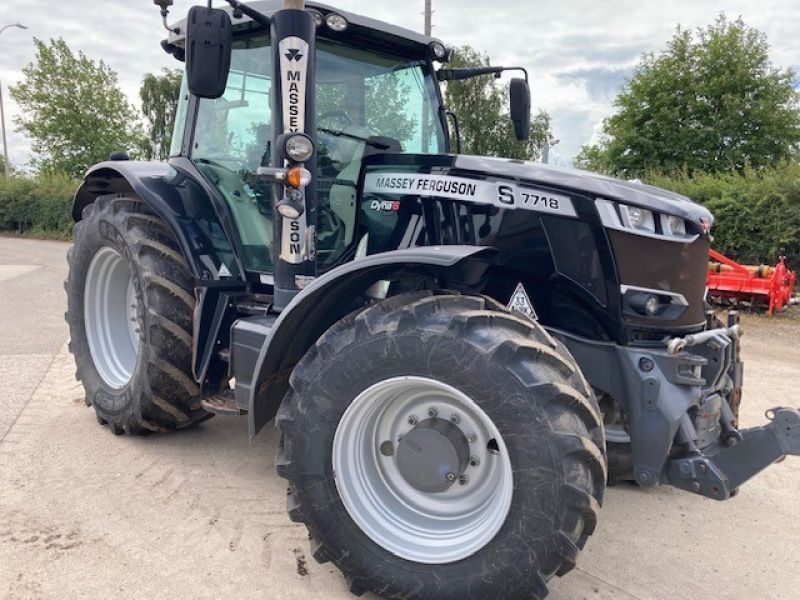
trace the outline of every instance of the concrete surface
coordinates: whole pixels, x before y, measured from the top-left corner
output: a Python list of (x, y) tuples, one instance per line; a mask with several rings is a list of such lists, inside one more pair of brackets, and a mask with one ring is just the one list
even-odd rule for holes
[(59, 242), (47, 242), (14, 238), (0, 237), (0, 441), (4, 437), (40, 381), (48, 366), (66, 339), (67, 327), (63, 317), (66, 306), (66, 298), (62, 287), (67, 271), (65, 254), (69, 245)]
[[(39, 292), (49, 299), (24, 302), (42, 312), (31, 317), (35, 322), (61, 328), (60, 348), (27, 405), (0, 446), (0, 599), (86, 598), (350, 599), (337, 569), (309, 560), (305, 528), (290, 523), (284, 512), (284, 484), (271, 467), (277, 439), (271, 426), (250, 445), (243, 420), (217, 418), (198, 428), (177, 434), (139, 438), (117, 437), (97, 424), (73, 378), (74, 366), (65, 349), (63, 325), (53, 325), (63, 313), (61, 284), (53, 278), (52, 287)], [(646, 493), (630, 485), (609, 489), (598, 529), (572, 574), (551, 583), (553, 600), (800, 599), (800, 459), (788, 459), (750, 482), (736, 499), (721, 504), (665, 488)], [(800, 405), (800, 321), (747, 319), (744, 355), (747, 361), (744, 424), (761, 424), (764, 410), (776, 405)], [(41, 267), (0, 283), (1, 327), (9, 329), (7, 289), (17, 294), (63, 253), (64, 247), (19, 241), (20, 254), (0, 239), (0, 257), (11, 257), (10, 265), (35, 264)], [(5, 411), (9, 386), (19, 364), (3, 370), (0, 400)], [(10, 342), (0, 335), (1, 353), (16, 352), (21, 340)], [(46, 367), (29, 361), (30, 379)], [(48, 357), (44, 336), (37, 352)], [(25, 254), (38, 260), (20, 261)]]

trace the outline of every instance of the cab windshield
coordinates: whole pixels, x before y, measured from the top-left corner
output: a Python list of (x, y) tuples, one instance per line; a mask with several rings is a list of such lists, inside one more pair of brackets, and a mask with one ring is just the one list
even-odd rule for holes
[[(333, 267), (355, 240), (358, 214), (356, 187), (363, 159), (375, 153), (440, 153), (445, 151), (445, 136), (440, 118), (438, 96), (428, 63), (342, 45), (320, 39), (317, 43), (317, 87), (318, 209), (317, 250), (318, 270), (323, 271)], [(271, 53), (268, 36), (243, 37), (235, 42), (231, 70), (224, 96), (216, 100), (200, 99), (191, 157), (203, 174), (222, 194), (230, 207), (239, 233), (246, 269), (263, 273), (272, 273), (272, 189), (255, 175), (259, 166), (269, 166), (272, 125), (270, 109), (271, 77)]]

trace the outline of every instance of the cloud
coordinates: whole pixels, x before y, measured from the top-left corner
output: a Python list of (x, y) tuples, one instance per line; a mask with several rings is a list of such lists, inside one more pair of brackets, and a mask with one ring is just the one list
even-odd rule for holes
[(625, 82), (633, 72), (633, 68), (617, 68), (596, 67), (592, 68), (580, 68), (567, 72), (556, 74), (557, 79), (568, 82), (581, 82), (585, 87), (589, 97), (598, 102), (610, 102), (616, 97)]
[[(550, 111), (559, 143), (552, 155), (567, 164), (583, 143), (590, 142), (601, 121), (612, 112), (613, 95), (642, 54), (662, 49), (678, 24), (690, 28), (708, 25), (722, 11), (733, 17), (741, 15), (745, 22), (767, 33), (772, 49), (772, 60), (778, 65), (794, 65), (800, 55), (800, 14), (795, 0), (725, 0), (673, 0), (666, 2), (631, 0), (564, 0), (556, 2), (469, 0), (434, 0), (434, 35), (453, 45), (472, 45), (489, 54), (496, 64), (527, 66), (533, 79), (535, 107)], [(51, 0), (25, 0), (23, 9), (11, 2), (0, 2), (0, 26), (22, 19), (30, 31), (8, 30), (0, 37), (0, 76), (5, 92), (8, 85), (19, 81), (22, 67), (33, 59), (32, 35), (43, 39), (63, 37), (73, 49), (84, 51), (91, 58), (102, 59), (119, 73), (121, 87), (135, 104), (143, 74), (179, 64), (161, 50), (159, 43), (166, 35), (152, 0), (73, 0), (64, 3)], [(418, 31), (422, 26), (423, 0), (326, 0), (340, 9), (367, 15)], [(9, 120), (9, 144), (13, 163), (20, 164), (30, 159), (30, 145)], [(175, 0), (172, 15), (183, 15), (200, 0)], [(6, 95), (8, 116), (13, 117), (20, 109)]]

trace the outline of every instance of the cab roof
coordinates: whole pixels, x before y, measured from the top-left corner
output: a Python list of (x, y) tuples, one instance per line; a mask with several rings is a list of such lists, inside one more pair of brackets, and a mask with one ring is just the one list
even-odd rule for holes
[[(413, 55), (426, 52), (431, 43), (441, 41), (417, 32), (375, 19), (341, 10), (325, 4), (316, 2), (307, 2), (306, 7), (320, 12), (325, 16), (332, 12), (339, 14), (346, 18), (350, 25), (344, 32), (336, 33), (324, 26), (318, 30), (318, 35), (323, 38), (358, 43), (380, 43), (384, 46), (389, 46), (394, 50)], [(259, 0), (246, 5), (268, 17), (284, 7), (284, 0)], [(170, 34), (169, 43), (180, 47), (184, 46), (185, 38), (184, 34), (186, 18), (174, 24), (180, 32)], [(245, 30), (255, 25), (247, 15), (237, 19), (232, 17), (234, 31)], [(233, 9), (229, 6), (220, 8), (232, 15)]]

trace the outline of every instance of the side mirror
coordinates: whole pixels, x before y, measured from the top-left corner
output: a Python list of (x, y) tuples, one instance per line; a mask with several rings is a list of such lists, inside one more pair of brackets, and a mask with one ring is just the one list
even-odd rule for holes
[(230, 69), (233, 40), (232, 23), (229, 14), (223, 10), (195, 6), (190, 9), (187, 20), (186, 41), (186, 67), (188, 87), (192, 94), (200, 98), (215, 99), (219, 98), (224, 94)]
[(510, 83), (510, 116), (514, 126), (516, 137), (519, 141), (526, 141), (530, 139), (531, 119), (531, 94), (529, 86), (526, 80), (521, 78), (513, 78)]

